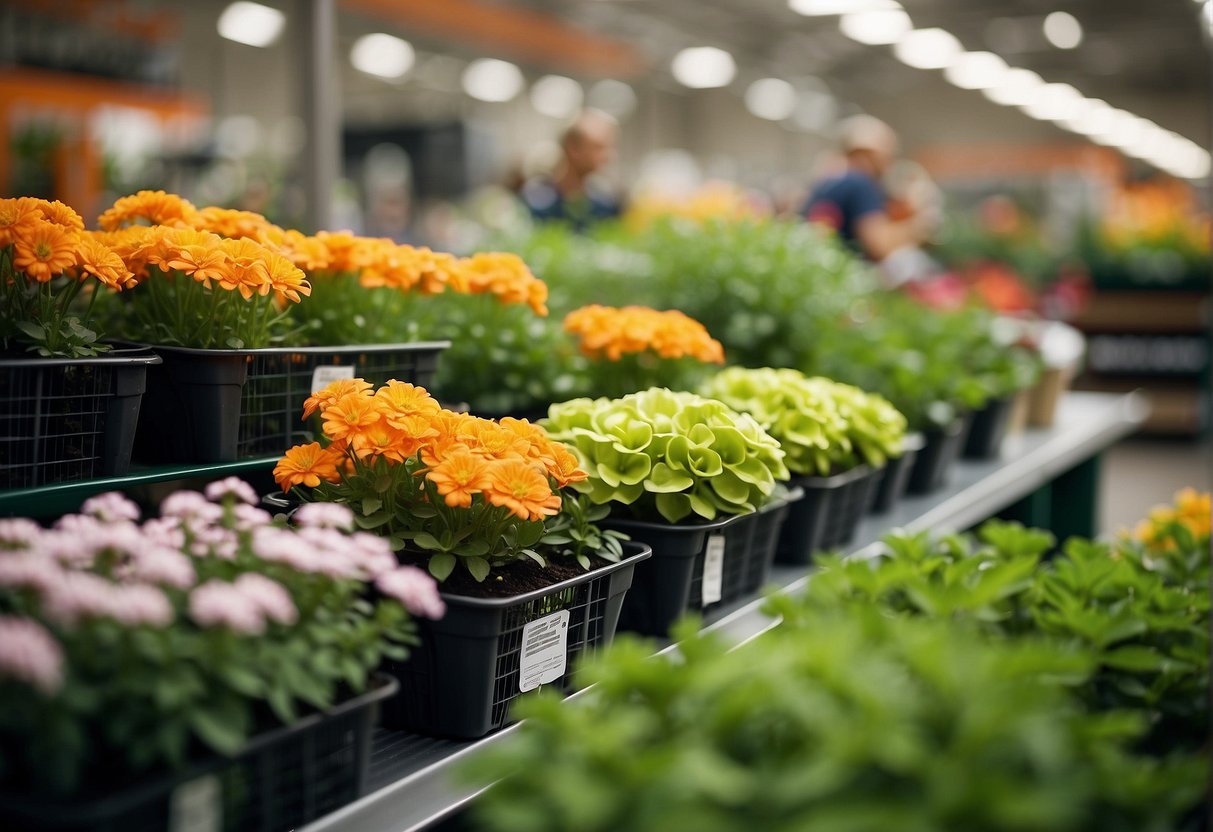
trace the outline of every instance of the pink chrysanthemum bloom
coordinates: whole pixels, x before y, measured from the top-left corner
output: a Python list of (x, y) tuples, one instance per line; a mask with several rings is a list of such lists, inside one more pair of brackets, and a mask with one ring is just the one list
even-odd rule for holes
[(43, 531), (39, 525), (31, 520), (23, 518), (13, 518), (9, 519), (0, 519), (0, 549), (18, 549), (25, 548), (39, 538)]
[(292, 625), (298, 621), (298, 612), (288, 591), (280, 584), (264, 576), (254, 573), (247, 573), (242, 575), (234, 582), (234, 586), (247, 597), (271, 620), (284, 625)]
[(270, 524), (273, 518), (267, 511), (241, 502), (234, 507), (235, 525), (237, 529), (244, 531)]
[(231, 495), (244, 503), (250, 505), (256, 505), (259, 501), (256, 491), (246, 482), (236, 477), (229, 477), (210, 483), (205, 487), (205, 495), (208, 500), (219, 502), (227, 495)]
[(0, 555), (0, 587), (23, 588), (33, 589), (41, 594), (46, 592), (60, 580), (63, 575), (63, 571), (55, 560), (45, 556), (41, 550)]
[(140, 520), (140, 510), (136, 504), (118, 492), (107, 492), (90, 498), (84, 502), (80, 513), (94, 517), (103, 522), (112, 522), (122, 520), (134, 522)]
[(154, 544), (132, 556), (124, 575), (131, 579), (147, 583), (168, 586), (178, 589), (187, 589), (195, 584), (196, 575), (193, 565), (189, 558), (176, 549)]
[(140, 626), (163, 627), (174, 621), (174, 611), (166, 595), (158, 588), (146, 585), (137, 584), (126, 586), (115, 586), (111, 592), (109, 615), (117, 621), (128, 626)]
[(446, 610), (445, 604), (441, 598), (435, 580), (425, 572), (413, 566), (405, 566), (379, 576), (376, 581), (376, 585), (380, 592), (401, 602), (411, 614), (435, 620), (442, 618)]
[(315, 527), (348, 530), (352, 528), (354, 523), (354, 513), (346, 506), (338, 503), (328, 502), (316, 502), (303, 504), (292, 516), (292, 520), (301, 527)]
[(192, 619), (202, 627), (225, 627), (244, 635), (261, 635), (265, 629), (265, 616), (255, 601), (230, 582), (211, 580), (193, 589), (189, 597), (189, 612)]
[(61, 688), (64, 673), (62, 648), (49, 632), (36, 622), (25, 618), (10, 616), (0, 616), (0, 676), (18, 680), (25, 683), (47, 695), (53, 695)]
[(182, 519), (194, 519), (214, 522), (222, 519), (222, 507), (207, 500), (202, 493), (191, 491), (178, 491), (169, 495), (160, 505), (160, 512), (163, 517), (174, 517)]

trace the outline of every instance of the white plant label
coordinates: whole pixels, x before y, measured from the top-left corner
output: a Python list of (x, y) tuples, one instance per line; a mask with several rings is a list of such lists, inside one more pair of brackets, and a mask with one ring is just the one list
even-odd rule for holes
[(206, 775), (180, 784), (174, 789), (170, 798), (169, 832), (221, 832), (223, 825), (220, 781), (214, 775)]
[(333, 382), (340, 379), (353, 379), (355, 369), (353, 365), (347, 366), (319, 366), (314, 369), (311, 384), (311, 392), (314, 393), (326, 387)]
[(703, 607), (718, 602), (722, 599), (723, 571), (725, 548), (725, 537), (721, 534), (709, 536), (705, 553), (702, 586), (702, 601)]
[(533, 690), (541, 685), (555, 681), (565, 674), (567, 663), (568, 628), (570, 617), (569, 610), (563, 610), (526, 624), (523, 629), (521, 650), (519, 687), (522, 692)]

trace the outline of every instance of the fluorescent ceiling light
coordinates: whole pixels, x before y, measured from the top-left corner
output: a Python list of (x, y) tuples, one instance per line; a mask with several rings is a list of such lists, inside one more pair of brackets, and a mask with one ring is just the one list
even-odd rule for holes
[(683, 49), (674, 58), (671, 69), (675, 79), (685, 86), (695, 89), (717, 88), (727, 86), (733, 79), (736, 73), (736, 64), (730, 53), (718, 48), (709, 46)]
[(885, 45), (897, 42), (912, 30), (912, 23), (905, 11), (900, 8), (890, 8), (844, 14), (839, 20), (839, 27), (843, 34), (858, 42), (870, 45)]
[(530, 98), (532, 105), (539, 113), (556, 119), (566, 119), (575, 115), (582, 105), (584, 94), (581, 86), (576, 80), (558, 75), (546, 75), (537, 80), (531, 87)]
[(412, 67), (415, 61), (415, 53), (413, 47), (406, 41), (386, 33), (371, 33), (358, 38), (352, 46), (350, 56), (351, 64), (361, 72), (386, 79), (396, 79), (404, 76)]
[(1072, 15), (1063, 11), (1055, 11), (1046, 16), (1043, 23), (1043, 31), (1046, 38), (1052, 45), (1060, 49), (1074, 49), (1083, 41), (1083, 29), (1078, 20)]
[(1032, 71), (1020, 68), (1012, 68), (1005, 72), (995, 85), (983, 90), (983, 94), (990, 100), (999, 104), (1011, 106), (1021, 106), (1030, 102), (1044, 85), (1043, 79)]
[(483, 101), (496, 103), (510, 101), (518, 95), (525, 83), (520, 69), (514, 64), (499, 59), (483, 58), (471, 62), (464, 71), (462, 77), (462, 85), (466, 93), (473, 98)]
[(786, 81), (778, 78), (763, 78), (752, 83), (746, 91), (744, 99), (747, 109), (756, 117), (774, 121), (781, 121), (791, 116), (797, 104), (797, 96), (794, 87)]
[(789, 0), (788, 5), (791, 10), (805, 16), (817, 16), (836, 15), (864, 11), (901, 8), (899, 4), (893, 0)]
[(279, 36), (284, 28), (285, 16), (280, 10), (257, 3), (240, 0), (226, 7), (219, 17), (217, 25), (218, 32), (223, 38), (255, 47), (266, 47), (272, 44)]
[(963, 50), (959, 41), (950, 33), (940, 28), (926, 28), (912, 31), (894, 45), (894, 53), (897, 58), (909, 66), (921, 69), (939, 69), (949, 66), (952, 62)]
[(999, 86), (1009, 69), (1006, 63), (998, 56), (989, 52), (969, 52), (957, 57), (945, 71), (945, 78), (954, 85), (963, 89), (981, 90)]
[(1074, 87), (1066, 84), (1051, 83), (1043, 85), (1033, 99), (1020, 108), (1028, 115), (1039, 120), (1058, 121), (1074, 118), (1080, 115), (1086, 100)]

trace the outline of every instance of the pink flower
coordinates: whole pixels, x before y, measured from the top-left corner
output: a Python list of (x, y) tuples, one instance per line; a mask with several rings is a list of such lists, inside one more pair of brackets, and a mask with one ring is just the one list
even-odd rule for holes
[(12, 678), (30, 685), (47, 695), (55, 694), (61, 688), (64, 672), (64, 656), (60, 646), (47, 630), (33, 620), (10, 616), (0, 616), (0, 677)]
[(224, 497), (230, 495), (248, 505), (255, 505), (259, 502), (257, 492), (247, 483), (236, 477), (229, 477), (208, 484), (205, 490), (205, 495), (207, 499), (220, 503)]
[(349, 538), (335, 529), (310, 527), (301, 529), (296, 536), (301, 544), (312, 548), (317, 556), (314, 567), (311, 571), (320, 573), (335, 579), (363, 579), (367, 577), (353, 552), (353, 547)]
[(128, 626), (141, 626), (163, 627), (169, 625), (174, 619), (174, 611), (166, 595), (158, 588), (141, 584), (125, 586), (115, 586), (111, 587), (109, 616), (115, 620)]
[(262, 575), (254, 573), (246, 573), (237, 578), (233, 585), (248, 598), (270, 619), (280, 624), (291, 625), (298, 621), (298, 612), (288, 591), (280, 584)]
[(136, 580), (148, 583), (170, 586), (177, 589), (187, 589), (195, 583), (196, 575), (193, 565), (189, 558), (176, 549), (157, 545), (152, 545), (136, 554), (127, 565), (126, 575)]
[(338, 503), (328, 502), (315, 502), (302, 505), (292, 516), (292, 520), (301, 527), (318, 527), (348, 530), (354, 525), (354, 513), (346, 506)]
[(384, 573), (393, 571), (398, 565), (397, 559), (392, 551), (390, 542), (386, 539), (377, 535), (363, 532), (356, 532), (348, 538), (351, 557), (355, 562), (360, 564), (366, 575), (370, 578), (374, 578)]
[(262, 526), (269, 525), (272, 521), (271, 515), (266, 511), (251, 505), (240, 503), (234, 507), (235, 526), (242, 531)]
[(115, 585), (100, 577), (89, 572), (62, 572), (57, 581), (44, 589), (42, 595), (42, 610), (46, 617), (64, 626), (74, 625), (81, 618), (110, 616), (116, 606), (114, 596)]
[(189, 612), (192, 619), (202, 627), (225, 627), (244, 635), (261, 635), (265, 629), (265, 616), (255, 601), (233, 584), (217, 580), (211, 580), (193, 589), (189, 597)]
[(108, 492), (90, 498), (84, 502), (80, 513), (94, 517), (103, 522), (112, 522), (120, 520), (125, 520), (134, 522), (140, 520), (140, 510), (134, 503), (118, 492)]
[(179, 519), (172, 517), (164, 517), (146, 521), (142, 527), (143, 536), (148, 542), (179, 551), (184, 547), (186, 538)]
[(193, 491), (177, 491), (166, 497), (160, 506), (161, 517), (174, 517), (182, 519), (196, 519), (211, 522), (218, 522), (222, 517), (222, 507), (206, 500), (201, 493)]
[(190, 553), (197, 557), (213, 557), (225, 560), (234, 560), (239, 547), (239, 541), (236, 533), (221, 526), (205, 525), (195, 530), (195, 536), (190, 548)]
[(403, 603), (411, 614), (435, 620), (442, 618), (446, 610), (445, 604), (439, 594), (436, 581), (430, 576), (416, 567), (405, 566), (379, 576), (376, 581), (376, 586), (382, 593)]
[(25, 588), (32, 589), (42, 594), (59, 581), (64, 573), (55, 560), (47, 557), (41, 552), (19, 552), (0, 555), (0, 587)]
[(23, 518), (14, 518), (10, 519), (0, 519), (0, 549), (13, 549), (26, 548), (41, 535), (43, 531), (39, 525), (31, 520)]

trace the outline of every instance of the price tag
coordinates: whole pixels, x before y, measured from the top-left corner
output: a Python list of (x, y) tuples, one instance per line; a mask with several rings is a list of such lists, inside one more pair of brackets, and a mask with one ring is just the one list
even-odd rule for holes
[(207, 775), (183, 783), (175, 788), (170, 797), (169, 832), (221, 832), (223, 825), (220, 781), (214, 775)]
[(702, 601), (703, 607), (718, 602), (722, 599), (723, 572), (725, 548), (725, 538), (723, 533), (709, 536), (705, 553), (702, 587)]
[(319, 366), (314, 369), (311, 384), (311, 392), (314, 393), (326, 387), (334, 381), (341, 379), (354, 379), (355, 366)]
[(526, 624), (523, 629), (521, 650), (519, 687), (522, 692), (533, 690), (541, 685), (555, 681), (565, 674), (567, 663), (568, 626), (570, 617), (569, 610), (564, 610)]

